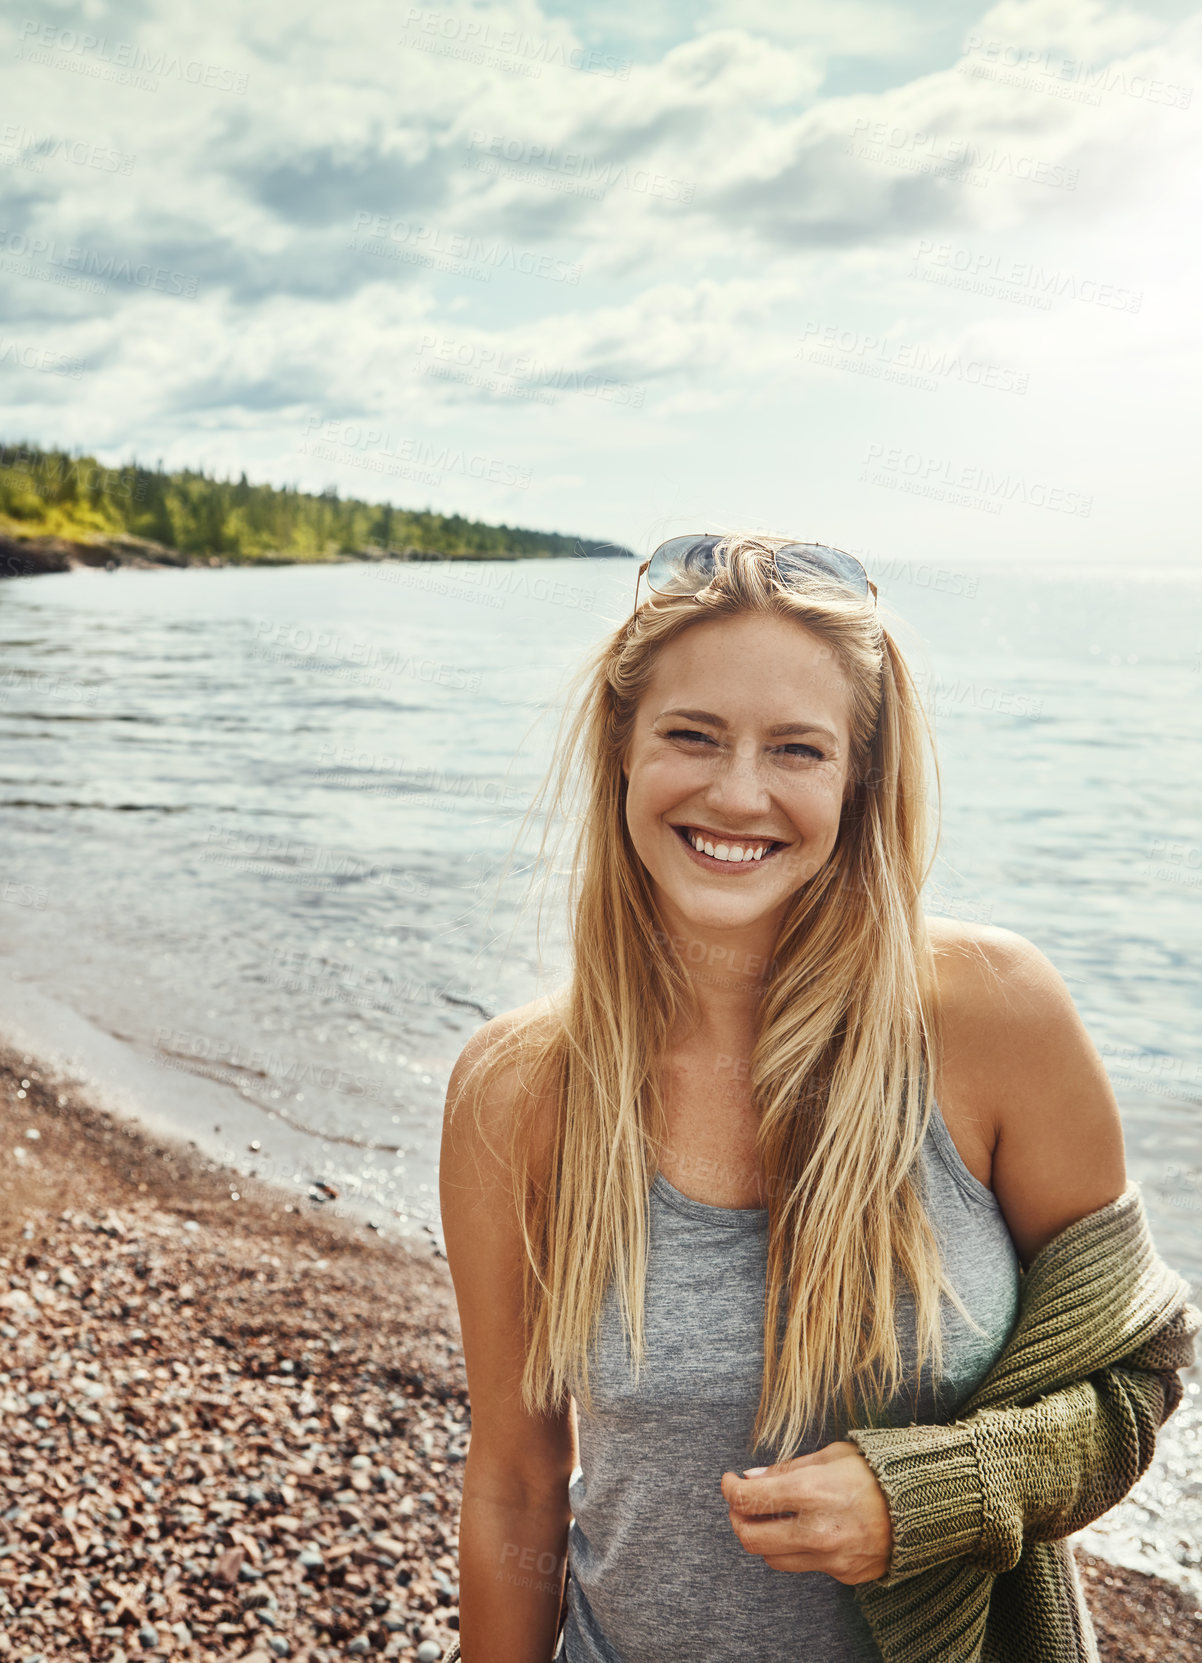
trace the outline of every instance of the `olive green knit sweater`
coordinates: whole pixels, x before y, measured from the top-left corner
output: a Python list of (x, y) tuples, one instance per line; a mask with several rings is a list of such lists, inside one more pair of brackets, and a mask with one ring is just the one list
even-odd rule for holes
[(1191, 1363), (1202, 1314), (1188, 1302), (1190, 1287), (1155, 1251), (1139, 1190), (1132, 1181), (1120, 1198), (1070, 1225), (1041, 1250), (1022, 1279), (1019, 1317), (1005, 1349), (953, 1424), (852, 1430), (849, 1434), (871, 1465), (888, 1498), (895, 1544), (888, 1574), (855, 1590), (886, 1663), (1085, 1663), (1097, 1659), (1096, 1643), (1066, 1537), (1102, 1516), (1128, 1492), (1152, 1460), (1157, 1432), (1184, 1395), (1178, 1372)]
[[(1067, 1537), (1109, 1511), (1131, 1488), (1153, 1458), (1156, 1433), (1184, 1395), (1178, 1372), (1191, 1364), (1202, 1314), (1188, 1302), (1190, 1287), (1155, 1252), (1139, 1189), (1132, 1181), (1120, 1198), (1069, 1226), (1042, 1249), (1022, 1278), (1019, 1317), (1004, 1350), (954, 1423), (852, 1429), (848, 1434), (870, 1463), (887, 1497), (895, 1538), (889, 1572), (854, 1589), (886, 1663), (1098, 1663), (1097, 1647)], [(457, 1640), (443, 1663), (461, 1663)]]

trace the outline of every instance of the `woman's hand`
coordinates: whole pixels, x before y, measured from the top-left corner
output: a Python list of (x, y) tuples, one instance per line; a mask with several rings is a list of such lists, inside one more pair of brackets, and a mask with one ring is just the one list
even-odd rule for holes
[(877, 1579), (887, 1573), (892, 1551), (892, 1526), (886, 1499), (874, 1473), (854, 1443), (837, 1441), (815, 1452), (761, 1469), (747, 1469), (753, 1477), (724, 1472), (721, 1483), (733, 1528), (746, 1552), (760, 1554), (771, 1568), (788, 1571), (820, 1571), (849, 1586)]

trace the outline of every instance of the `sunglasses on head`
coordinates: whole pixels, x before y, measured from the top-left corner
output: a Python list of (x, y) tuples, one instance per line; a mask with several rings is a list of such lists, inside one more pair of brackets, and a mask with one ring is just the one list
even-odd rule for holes
[[(718, 564), (713, 551), (725, 538), (715, 535), (675, 537), (661, 544), (640, 567), (636, 585), (635, 610), (638, 606), (639, 585), (645, 572), (650, 590), (663, 596), (696, 595), (714, 579)], [(814, 543), (787, 543), (774, 551), (773, 558), (782, 586), (800, 588), (816, 573), (835, 579), (863, 600), (878, 593), (860, 560), (844, 551)]]

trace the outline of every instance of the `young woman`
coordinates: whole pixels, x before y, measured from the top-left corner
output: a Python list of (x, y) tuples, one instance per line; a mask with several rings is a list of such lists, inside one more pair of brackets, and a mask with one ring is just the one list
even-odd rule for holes
[(924, 711), (860, 563), (827, 547), (737, 536), (672, 539), (643, 568), (650, 592), (594, 656), (554, 766), (553, 812), (579, 793), (572, 889), (572, 973), (563, 991), (491, 1021), (467, 1044), (450, 1080), (441, 1159), (441, 1213), (461, 1320), (472, 1415), (460, 1530), (460, 1641), (464, 1663), (728, 1663), (749, 1658), (879, 1663), (881, 1654), (854, 1591), (890, 1571), (898, 1509), (848, 1429), (947, 1425), (997, 1361), (1016, 1326), (1023, 1267), (1064, 1230), (1127, 1193), (1120, 1115), (1104, 1069), (1059, 975), (1038, 948), (1014, 933), (923, 916), (920, 893), (929, 868)]

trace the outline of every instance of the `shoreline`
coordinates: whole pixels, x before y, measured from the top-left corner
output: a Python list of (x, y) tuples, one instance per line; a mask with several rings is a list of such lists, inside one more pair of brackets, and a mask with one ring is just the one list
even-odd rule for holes
[[(154, 541), (123, 533), (85, 537), (71, 537), (48, 533), (21, 534), (0, 525), (0, 577), (18, 578), (86, 569), (113, 571), (120, 569), (257, 568), (379, 562), (427, 562), (448, 563), (484, 560), (536, 561), (563, 556), (495, 552), (448, 554), (411, 547), (392, 549), (374, 547), (315, 556), (275, 554), (243, 558), (214, 553), (189, 554)], [(595, 559), (601, 556), (579, 555), (581, 559)]]
[[(437, 1663), (457, 1631), (457, 1527), (470, 1415), (453, 1285), (437, 1245), (375, 1235), (367, 1228), (96, 1108), (32, 1056), (0, 1044), (0, 1135), (8, 1152), (0, 1167), (1, 1478), (10, 1506), (0, 1509), (0, 1659), (244, 1658), (318, 1663), (355, 1654)], [(1202, 1663), (1202, 1609), (1179, 1587), (1076, 1550), (1105, 1663)]]

